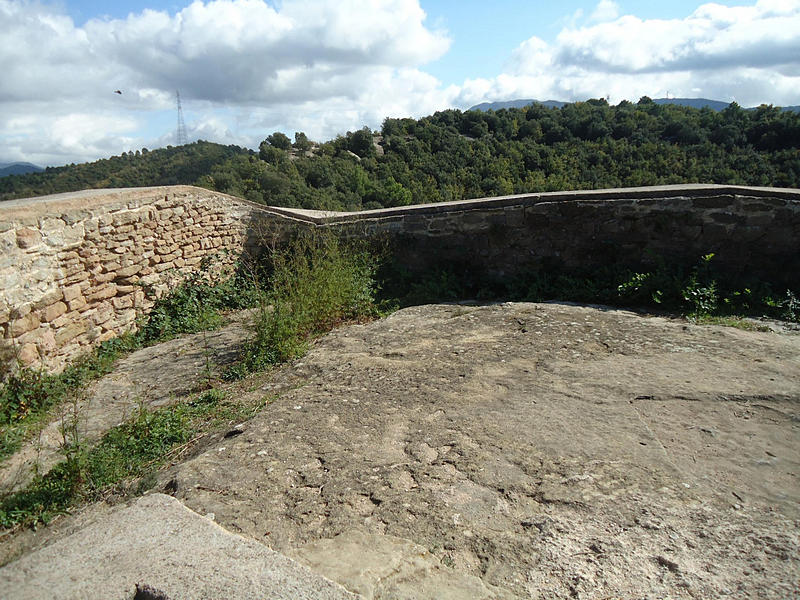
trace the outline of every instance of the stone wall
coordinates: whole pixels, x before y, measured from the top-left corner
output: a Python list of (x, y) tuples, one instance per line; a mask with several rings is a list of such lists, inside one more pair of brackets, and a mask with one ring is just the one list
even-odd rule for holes
[(174, 187), (91, 191), (0, 203), (0, 330), (3, 334), (0, 355), (4, 362), (0, 371), (8, 372), (18, 362), (26, 366), (42, 365), (55, 371), (84, 350), (134, 327), (137, 318), (148, 311), (155, 298), (198, 269), (205, 260), (217, 271), (226, 269), (259, 245), (256, 235), (271, 220), (279, 226), (292, 221), (250, 203), (202, 189), (178, 186)]
[(651, 266), (657, 258), (684, 264), (696, 264), (701, 256), (714, 252), (714, 266), (736, 278), (757, 277), (795, 290), (800, 288), (800, 190), (709, 185), (678, 185), (641, 188), (546, 193), (426, 205), (349, 214), (340, 213), (314, 218), (316, 224), (348, 229), (352, 235), (383, 234), (391, 240), (398, 259), (410, 271), (427, 271), (434, 262), (472, 271), (476, 277), (508, 277), (527, 270), (545, 268), (585, 268), (613, 264), (636, 268)]
[(734, 275), (752, 274), (786, 287), (800, 289), (800, 190), (702, 185), (684, 185), (647, 188), (533, 194), (352, 213), (331, 213), (265, 207), (203, 189), (184, 186), (119, 190), (97, 190), (0, 203), (0, 348), (6, 371), (18, 362), (57, 370), (68, 360), (93, 345), (127, 330), (153, 305), (145, 290), (162, 293), (196, 270), (206, 258), (221, 269), (251, 255), (295, 227), (326, 227), (346, 236), (385, 238), (395, 253), (395, 258), (412, 272), (422, 272), (448, 264), (473, 272), (476, 277), (509, 277), (529, 269), (555, 267), (593, 267), (612, 263), (638, 267), (655, 256), (688, 264), (713, 251), (716, 264)]

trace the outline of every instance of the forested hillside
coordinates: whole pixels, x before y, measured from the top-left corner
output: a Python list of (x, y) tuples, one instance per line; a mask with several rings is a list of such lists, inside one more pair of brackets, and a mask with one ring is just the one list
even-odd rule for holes
[(59, 167), (49, 167), (42, 172), (7, 176), (0, 179), (0, 200), (41, 195), (92, 188), (134, 187), (156, 185), (191, 184), (216, 165), (221, 164), (236, 155), (251, 152), (236, 146), (226, 146), (201, 141), (183, 146), (166, 148), (149, 151), (146, 148), (90, 163), (75, 164)]
[(365, 128), (316, 146), (299, 133), (293, 142), (281, 132), (268, 136), (257, 152), (202, 142), (176, 148), (125, 155), (90, 164), (48, 169), (45, 173), (0, 179), (1, 199), (93, 187), (193, 183), (268, 204), (334, 210), (353, 210), (529, 192), (680, 183), (711, 183), (790, 187), (800, 187), (800, 114), (765, 105), (749, 111), (733, 104), (721, 112), (673, 105), (659, 105), (645, 97), (637, 103), (624, 102), (612, 107), (601, 99), (569, 104), (559, 109), (540, 105), (488, 112), (448, 110), (420, 119), (387, 119), (378, 133)]

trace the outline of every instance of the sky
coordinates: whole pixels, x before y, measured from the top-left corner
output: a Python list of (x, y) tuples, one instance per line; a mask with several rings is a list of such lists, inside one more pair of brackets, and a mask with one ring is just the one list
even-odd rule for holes
[(800, 105), (800, 0), (691, 1), (565, 0), (480, 0), (120, 0), (114, 3), (71, 0), (0, 0), (0, 163), (25, 161), (47, 167), (89, 161), (128, 151), (176, 144), (176, 91), (180, 91), (188, 137), (255, 148), (269, 133), (302, 131), (319, 142), (367, 126), (377, 130), (386, 117), (419, 117), (449, 108), (465, 109), (481, 102), (527, 98), (575, 101), (604, 97), (613, 104), (642, 97), (700, 97), (742, 104)]

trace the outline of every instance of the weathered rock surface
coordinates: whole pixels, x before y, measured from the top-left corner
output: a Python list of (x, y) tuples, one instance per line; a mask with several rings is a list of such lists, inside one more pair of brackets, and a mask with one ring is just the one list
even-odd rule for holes
[(117, 363), (112, 373), (89, 386), (81, 398), (60, 408), (52, 421), (10, 458), (0, 463), (0, 495), (25, 487), (36, 472), (45, 473), (64, 457), (61, 450), (74, 429), (84, 443), (92, 444), (99, 440), (105, 432), (129, 418), (142, 408), (153, 409), (182, 401), (195, 392), (204, 378), (218, 376), (218, 367), (234, 360), (239, 347), (248, 334), (245, 326), (250, 311), (240, 311), (230, 316), (230, 323), (222, 329), (179, 337), (157, 345), (138, 350)]
[(795, 332), (765, 333), (693, 324), (609, 309), (553, 304), (504, 304), (487, 306), (442, 305), (408, 308), (374, 323), (344, 327), (321, 339), (303, 360), (279, 371), (251, 394), (281, 393), (235, 437), (209, 439), (195, 457), (162, 473), (158, 484), (199, 514), (213, 513), (221, 526), (283, 552), (366, 598), (787, 598), (796, 594), (800, 569), (800, 336)]
[(216, 600), (222, 598), (272, 599), (345, 600), (357, 597), (340, 587), (259, 543), (228, 532), (210, 520), (191, 511), (169, 496), (154, 494), (139, 499), (131, 506), (113, 511), (77, 533), (23, 558), (0, 571), (0, 597), (8, 599), (50, 599), (101, 598), (111, 600), (132, 600), (138, 589), (147, 588), (160, 593), (152, 596), (169, 600), (192, 599)]
[[(480, 307), (430, 306), (405, 309), (379, 322), (343, 328), (329, 335), (302, 361), (276, 378), (304, 376), (306, 384), (278, 399), (248, 424), (244, 434), (212, 444), (207, 451), (164, 475), (177, 487), (176, 496), (198, 512), (213, 512), (221, 524), (295, 556), (354, 590), (376, 598), (437, 597), (416, 587), (384, 589), (382, 575), (366, 573), (360, 579), (348, 565), (361, 565), (381, 547), (366, 536), (387, 535), (411, 541), (458, 573), (522, 598), (710, 598), (786, 598), (797, 591), (799, 545), (800, 335), (759, 333), (640, 316), (629, 312), (552, 304), (506, 304)], [(417, 570), (407, 550), (399, 550), (397, 580)], [(443, 577), (437, 591), (458, 589)], [(320, 541), (345, 535), (348, 544)], [(327, 569), (333, 560), (343, 565), (341, 571)]]

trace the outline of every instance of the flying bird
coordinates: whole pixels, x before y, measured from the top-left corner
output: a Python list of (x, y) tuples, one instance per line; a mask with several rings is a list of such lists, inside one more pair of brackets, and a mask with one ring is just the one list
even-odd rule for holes
[(122, 91), (120, 90), (115, 90), (114, 93), (122, 95)]

